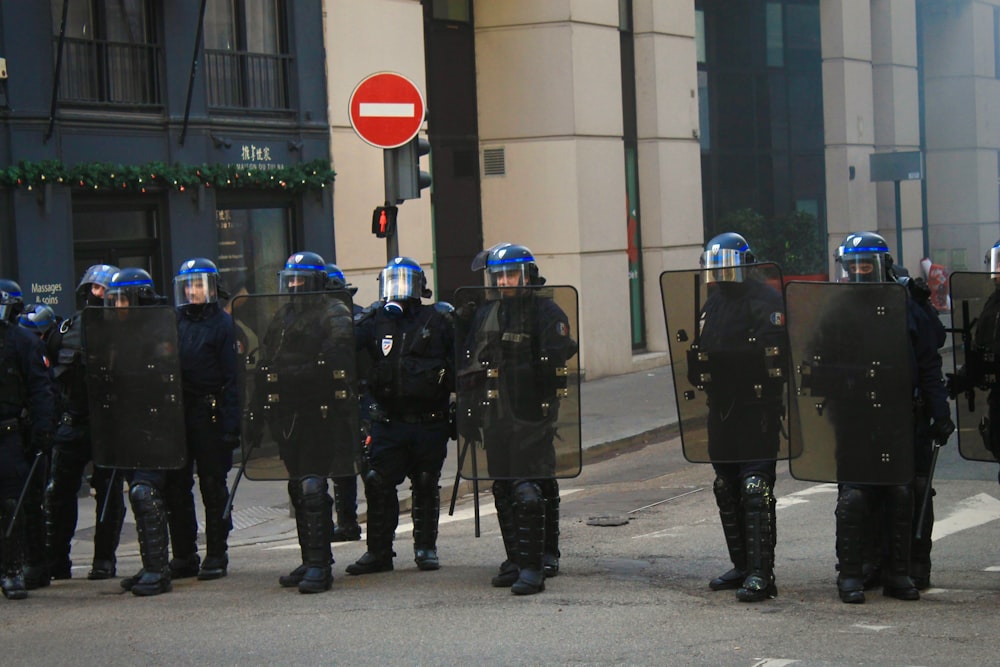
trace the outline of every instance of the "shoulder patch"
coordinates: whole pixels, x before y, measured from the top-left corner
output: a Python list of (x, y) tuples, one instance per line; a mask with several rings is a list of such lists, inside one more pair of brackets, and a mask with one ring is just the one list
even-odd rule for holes
[(772, 325), (777, 326), (785, 326), (785, 320), (784, 313), (779, 311), (771, 312), (770, 318), (769, 318)]

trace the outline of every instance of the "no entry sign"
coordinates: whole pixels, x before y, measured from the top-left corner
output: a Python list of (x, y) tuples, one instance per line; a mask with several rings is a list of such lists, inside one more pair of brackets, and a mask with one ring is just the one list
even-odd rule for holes
[(389, 72), (380, 72), (368, 76), (359, 83), (351, 94), (349, 115), (352, 126), (360, 138), (377, 148), (390, 149), (404, 145), (415, 137), (424, 121), (425, 107), (423, 95), (413, 82), (400, 74)]

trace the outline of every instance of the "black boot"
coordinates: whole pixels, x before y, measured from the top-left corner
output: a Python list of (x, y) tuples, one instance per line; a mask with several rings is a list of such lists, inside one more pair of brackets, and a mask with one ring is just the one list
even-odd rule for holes
[(440, 488), (438, 484), (439, 474), (422, 471), (411, 485), (411, 516), (413, 525), (414, 559), (419, 570), (438, 570), (440, 565), (436, 547), (440, 510)]
[[(288, 491), (296, 523), (297, 536), (303, 535), (307, 531), (304, 521), (304, 515), (302, 507), (302, 499), (301, 486), (298, 481), (293, 480), (288, 482)], [(306, 573), (305, 556), (305, 552), (300, 539), (300, 550), (302, 561), (299, 565), (288, 574), (279, 577), (279, 586), (289, 588), (297, 587)]]
[(910, 578), (909, 569), (911, 553), (913, 497), (911, 486), (887, 486), (884, 491), (886, 502), (886, 520), (888, 524), (889, 550), (886, 566), (882, 579), (883, 587), (883, 595), (901, 600), (912, 601), (920, 600), (919, 592)]
[(516, 528), (516, 548), (519, 567), (518, 577), (510, 590), (517, 595), (529, 595), (541, 592), (545, 589), (543, 565), (545, 518), (545, 500), (538, 485), (532, 482), (519, 482), (513, 491), (513, 509)]
[(116, 575), (116, 554), (125, 517), (125, 507), (121, 478), (108, 469), (96, 468), (91, 478), (91, 483), (95, 491), (97, 504), (94, 543), (94, 555), (91, 569), (87, 576), (88, 580), (100, 580), (112, 578)]
[[(167, 515), (164, 502), (157, 488), (141, 483), (132, 486), (129, 494), (136, 525), (142, 563), (142, 568), (137, 578), (128, 589), (136, 596), (153, 596), (172, 591), (171, 574), (168, 557), (168, 538)], [(124, 580), (121, 586), (125, 587)]]
[(496, 508), (497, 516), (506, 555), (506, 559), (501, 564), (497, 575), (492, 578), (491, 585), (495, 587), (509, 588), (517, 581), (519, 574), (519, 568), (517, 564), (516, 539), (516, 532), (514, 514), (510, 496), (511, 492), (511, 482), (503, 480), (498, 480), (493, 483), (494, 504)]
[(334, 501), (336, 513), (336, 519), (332, 542), (358, 541), (361, 537), (361, 528), (357, 520), (357, 476), (339, 478), (333, 479)]
[(325, 478), (310, 476), (302, 479), (303, 498), (302, 502), (305, 533), (298, 535), (306, 569), (298, 586), (299, 593), (317, 593), (329, 590), (332, 585), (333, 579), (331, 566), (333, 562), (332, 552), (330, 544), (333, 530), (333, 502), (327, 491), (327, 483)]
[(841, 487), (839, 494), (835, 513), (836, 519), (836, 548), (839, 572), (837, 582), (839, 596), (843, 603), (859, 604), (865, 602), (863, 563), (865, 528), (865, 518), (867, 507), (867, 500), (864, 490), (852, 487)]
[(546, 578), (552, 578), (559, 574), (561, 552), (559, 548), (559, 541), (560, 531), (559, 526), (561, 501), (557, 479), (542, 480), (539, 484), (544, 494), (546, 506), (545, 515), (545, 544), (543, 556), (543, 569)]
[(368, 513), (366, 536), (367, 551), (354, 563), (347, 566), (346, 573), (353, 575), (360, 575), (393, 570), (393, 558), (396, 554), (392, 550), (395, 530), (398, 524), (399, 506), (395, 486), (382, 479), (381, 475), (373, 470), (369, 470), (364, 481)]
[[(914, 535), (911, 545), (909, 574), (914, 586), (919, 590), (925, 590), (930, 587), (932, 536), (934, 517), (933, 498), (935, 491), (930, 488), (930, 496), (922, 524), (918, 525), (923, 499), (928, 490), (928, 479), (924, 477), (917, 477), (913, 483), (914, 521)], [(919, 539), (915, 538), (918, 527), (921, 534)]]
[(164, 496), (169, 528), (170, 542), (173, 557), (170, 562), (171, 579), (197, 577), (200, 567), (200, 558), (198, 554), (197, 539), (198, 529), (193, 492), (193, 478), (182, 470), (168, 474)]
[(202, 477), (199, 481), (205, 513), (206, 556), (201, 565), (198, 575), (198, 580), (213, 580), (227, 576), (228, 566), (228, 537), (232, 528), (231, 515), (223, 516), (229, 496), (225, 477)]
[(738, 481), (717, 477), (713, 487), (728, 550), (734, 568), (710, 581), (709, 585), (711, 590), (739, 589), (747, 575), (747, 558), (743, 516), (740, 498), (740, 489)]
[[(2, 575), (0, 575), (0, 587), (5, 598), (12, 600), (21, 600), (28, 597), (27, 589), (24, 581), (23, 568), (26, 547), (25, 540), (25, 527), (23, 518), (19, 512), (15, 518), (15, 511), (17, 507), (17, 500), (12, 498), (3, 500), (0, 506), (0, 551), (2, 551)], [(7, 528), (11, 523), (13, 518), (13, 530), (7, 536)]]
[(754, 475), (744, 480), (742, 490), (742, 503), (744, 511), (748, 575), (736, 592), (737, 599), (744, 602), (758, 602), (777, 596), (777, 590), (774, 574), (776, 532), (775, 499), (773, 495), (770, 482), (762, 476)]

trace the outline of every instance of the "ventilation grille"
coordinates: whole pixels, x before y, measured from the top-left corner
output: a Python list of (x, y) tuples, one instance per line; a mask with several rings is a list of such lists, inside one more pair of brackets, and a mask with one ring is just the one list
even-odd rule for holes
[(505, 147), (489, 148), (483, 149), (483, 172), (485, 176), (505, 176), (506, 172), (505, 157)]

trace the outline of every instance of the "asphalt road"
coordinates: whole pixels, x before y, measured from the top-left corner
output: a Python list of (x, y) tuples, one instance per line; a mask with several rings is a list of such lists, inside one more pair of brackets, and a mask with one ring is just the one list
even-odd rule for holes
[[(871, 591), (866, 605), (842, 605), (835, 589), (834, 524), (835, 487), (794, 480), (782, 471), (778, 483), (777, 599), (758, 604), (737, 603), (732, 592), (711, 592), (706, 581), (729, 567), (711, 489), (712, 467), (685, 463), (676, 438), (637, 447), (587, 465), (579, 478), (563, 481), (562, 572), (539, 596), (519, 597), (488, 585), (503, 552), (489, 495), (483, 497), (481, 538), (474, 538), (472, 498), (463, 498), (454, 517), (443, 517), (439, 545), (443, 569), (422, 573), (414, 567), (406, 516), (397, 533), (395, 572), (356, 577), (346, 575), (343, 568), (364, 551), (362, 542), (335, 545), (335, 580), (332, 592), (308, 596), (277, 586), (277, 577), (298, 564), (298, 548), (292, 539), (232, 548), (230, 576), (214, 582), (178, 581), (170, 594), (144, 599), (121, 593), (117, 581), (89, 582), (81, 578), (56, 583), (21, 602), (0, 601), (0, 664), (259, 665), (339, 664), (446, 665), (995, 665), (1000, 573), (997, 532), (1000, 504), (995, 465), (960, 461), (953, 447), (943, 451), (937, 487), (933, 587), (919, 602), (901, 602)], [(134, 555), (120, 561), (121, 573), (139, 567)]]

